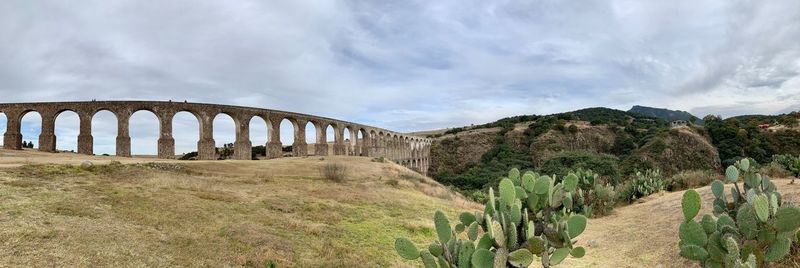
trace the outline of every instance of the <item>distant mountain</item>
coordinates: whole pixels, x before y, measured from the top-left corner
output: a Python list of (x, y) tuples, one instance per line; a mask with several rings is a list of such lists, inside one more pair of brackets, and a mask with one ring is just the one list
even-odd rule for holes
[[(689, 121), (693, 115), (688, 112), (684, 111), (650, 107), (635, 105), (627, 112), (635, 113), (658, 118), (668, 121), (682, 120)], [(703, 120), (698, 117), (696, 124), (703, 124)]]

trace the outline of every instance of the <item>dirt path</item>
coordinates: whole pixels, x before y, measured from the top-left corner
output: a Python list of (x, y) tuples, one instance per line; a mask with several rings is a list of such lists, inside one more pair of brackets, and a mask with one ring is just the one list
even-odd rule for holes
[[(616, 209), (612, 215), (596, 219), (591, 219), (585, 233), (580, 236), (579, 244), (587, 247), (587, 255), (582, 259), (570, 259), (564, 263), (564, 267), (700, 267), (686, 261), (678, 255), (678, 227), (683, 218), (681, 210), (681, 200), (683, 192), (657, 194), (649, 197), (639, 203)], [(786, 200), (795, 204), (800, 203), (800, 184), (789, 185), (790, 180), (773, 180)], [(714, 198), (709, 186), (697, 189), (703, 199), (702, 209), (700, 215), (711, 212), (711, 204)], [(594, 240), (597, 244), (591, 248), (587, 245), (590, 240)]]

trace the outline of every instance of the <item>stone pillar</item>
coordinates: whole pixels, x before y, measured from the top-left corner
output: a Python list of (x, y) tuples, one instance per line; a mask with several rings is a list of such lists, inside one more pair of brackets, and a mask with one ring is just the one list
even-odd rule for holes
[(363, 156), (367, 157), (371, 156), (371, 150), (369, 134), (367, 133), (368, 134), (363, 134), (360, 146), (360, 155)]
[(216, 151), (215, 142), (213, 136), (213, 118), (215, 117), (204, 114), (200, 116), (200, 129), (199, 140), (197, 144), (198, 154), (198, 160), (214, 160), (218, 159)]
[(16, 112), (6, 111), (7, 124), (7, 128), (4, 137), (4, 149), (22, 150), (22, 135), (20, 131), (21, 125), (21, 112)]
[(303, 157), (308, 155), (308, 146), (305, 140), (306, 138), (305, 131), (305, 127), (308, 121), (304, 120), (296, 119), (296, 122), (294, 132), (294, 141), (292, 147), (293, 156), (298, 157)]
[(175, 142), (172, 133), (172, 121), (175, 114), (169, 113), (163, 113), (156, 116), (159, 118), (160, 128), (160, 133), (158, 141), (158, 158), (163, 159), (175, 159)]
[(234, 159), (239, 160), (252, 160), (252, 144), (249, 135), (249, 120), (245, 119), (240, 119), (235, 123), (237, 124), (236, 131), (236, 140), (234, 144)]
[(269, 133), (269, 140), (266, 146), (267, 158), (271, 159), (283, 157), (282, 144), (280, 138), (280, 122), (282, 118), (275, 117), (270, 119), (267, 123), (271, 127), (268, 127)]
[(42, 129), (41, 133), (39, 137), (39, 150), (43, 152), (56, 152), (56, 137), (54, 132), (55, 124), (55, 114), (40, 112), (42, 119)]
[(118, 130), (117, 129), (116, 146), (116, 156), (127, 157), (131, 157), (131, 140), (129, 132), (129, 121), (131, 114), (130, 112), (122, 111), (118, 111), (116, 115), (118, 120), (117, 124)]
[(327, 125), (323, 124), (315, 124), (316, 133), (315, 154), (317, 156), (328, 156), (328, 151), (327, 136), (326, 129)]
[(353, 156), (357, 155), (357, 134), (351, 127), (349, 130), (350, 138), (349, 136), (349, 141), (347, 144), (348, 151), (348, 155), (352, 155)]
[(347, 151), (346, 146), (344, 140), (344, 128), (342, 127), (337, 127), (335, 130), (334, 153), (336, 155), (346, 155)]
[(79, 112), (80, 128), (78, 138), (78, 153), (80, 154), (93, 155), (93, 140), (91, 124), (92, 120), (92, 115), (88, 112)]

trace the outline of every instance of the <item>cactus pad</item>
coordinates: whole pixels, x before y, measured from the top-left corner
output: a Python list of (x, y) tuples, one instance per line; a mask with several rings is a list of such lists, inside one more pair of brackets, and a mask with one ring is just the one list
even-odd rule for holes
[(581, 234), (585, 229), (587, 224), (587, 219), (585, 216), (581, 215), (573, 215), (568, 219), (567, 224), (567, 228), (568, 234), (570, 238), (574, 238)]
[(395, 249), (400, 256), (405, 259), (410, 260), (414, 260), (420, 257), (420, 253), (416, 246), (409, 239), (402, 237), (396, 239), (395, 244)]
[(508, 256), (508, 261), (512, 266), (517, 267), (528, 267), (533, 261), (533, 254), (526, 249), (519, 249), (510, 253)]
[(452, 230), (448, 219), (446, 215), (440, 210), (436, 210), (434, 217), (434, 223), (437, 234), (440, 242), (445, 244), (451, 240)]
[(548, 193), (550, 186), (550, 180), (548, 176), (542, 176), (537, 179), (536, 180), (534, 186), (534, 190), (536, 194), (544, 194)]
[(681, 246), (680, 255), (691, 260), (704, 261), (708, 258), (708, 253), (706, 250), (699, 246), (695, 245), (683, 245), (685, 246)]
[(489, 250), (480, 248), (473, 253), (471, 257), (471, 263), (473, 267), (478, 268), (492, 268), (493, 266), (495, 254)]
[(791, 240), (784, 238), (779, 238), (771, 244), (769, 246), (764, 254), (764, 260), (770, 262), (779, 260), (788, 254), (790, 250), (791, 244)]
[(549, 262), (550, 260), (550, 265), (557, 265), (560, 263), (570, 254), (571, 250), (570, 248), (559, 248), (554, 251), (550, 257)]
[(715, 196), (716, 197), (720, 198), (723, 197), (724, 193), (724, 185), (720, 180), (716, 180), (712, 182), (711, 187), (712, 191)]
[(769, 216), (769, 209), (768, 204), (769, 202), (767, 198), (764, 194), (758, 194), (753, 197), (753, 207), (759, 220), (762, 222), (766, 222), (768, 220)]
[(475, 214), (468, 212), (464, 212), (459, 215), (459, 219), (462, 224), (466, 226), (468, 226), (472, 224), (472, 223), (476, 221), (476, 217)]
[(577, 189), (578, 183), (578, 177), (573, 173), (571, 173), (565, 177), (563, 181), (564, 189), (565, 191), (569, 192), (573, 192)]
[(570, 255), (576, 258), (582, 258), (585, 254), (585, 248), (581, 247), (576, 247), (571, 250)]
[(499, 189), (500, 199), (501, 206), (506, 207), (510, 206), (515, 198), (516, 192), (513, 182), (509, 179), (502, 179), (499, 185)]
[(423, 264), (425, 268), (437, 268), (436, 259), (430, 252), (426, 251), (422, 251), (420, 254)]
[(738, 179), (739, 175), (739, 171), (736, 167), (732, 166), (729, 166), (726, 170), (725, 175), (729, 182), (736, 182)]
[(779, 208), (775, 216), (775, 226), (778, 232), (786, 232), (796, 230), (800, 225), (800, 208), (794, 207), (783, 207)]
[(684, 244), (689, 245), (695, 245), (703, 247), (707, 244), (708, 237), (703, 228), (700, 224), (694, 221), (682, 223), (679, 228), (679, 235), (680, 239)]
[(682, 209), (684, 216), (686, 222), (691, 221), (698, 214), (700, 209), (701, 203), (700, 196), (695, 190), (691, 189), (686, 191), (683, 195), (682, 202)]

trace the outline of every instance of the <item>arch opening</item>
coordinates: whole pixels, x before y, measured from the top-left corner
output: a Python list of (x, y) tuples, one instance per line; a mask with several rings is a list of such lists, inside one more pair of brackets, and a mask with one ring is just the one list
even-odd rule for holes
[[(0, 133), (1, 131), (4, 136), (7, 128), (7, 118), (5, 113), (1, 112), (0, 113)], [(0, 146), (4, 145), (4, 139), (0, 139)]]
[(36, 111), (31, 111), (26, 113), (21, 117), (20, 124), (20, 131), (22, 135), (22, 149), (28, 149), (39, 148), (39, 135), (41, 134), (42, 126), (42, 118), (40, 113)]
[(201, 131), (199, 119), (193, 113), (182, 111), (175, 114), (172, 121), (173, 127), (173, 137), (175, 141), (175, 152), (179, 155), (181, 160), (192, 160), (197, 159), (197, 155), (198, 143)]
[(267, 156), (266, 145), (269, 141), (269, 125), (266, 120), (259, 116), (255, 116), (250, 119), (249, 128), (249, 134), (250, 140), (253, 146), (252, 151), (252, 155), (253, 159), (262, 159)]
[(314, 122), (310, 121), (304, 126), (305, 134), (305, 141), (307, 145), (306, 152), (307, 155), (316, 155), (317, 141), (317, 127)]
[(294, 120), (287, 118), (283, 118), (280, 122), (280, 139), (282, 150), (284, 156), (290, 156), (293, 150), (293, 145), (295, 141), (295, 129), (297, 129), (296, 123)]
[(234, 150), (234, 144), (236, 140), (236, 131), (237, 131), (235, 122), (232, 117), (225, 113), (221, 113), (216, 115), (212, 122), (213, 126), (213, 135), (217, 154), (220, 159), (229, 159), (233, 158)]
[(57, 151), (68, 152), (76, 152), (77, 150), (78, 139), (80, 124), (80, 120), (78, 114), (70, 110), (64, 111), (57, 114), (55, 120), (55, 129), (54, 133), (57, 138), (56, 146), (55, 147)]
[(343, 143), (345, 147), (345, 155), (353, 155), (353, 143), (354, 141), (351, 135), (350, 127), (344, 127), (343, 133)]
[(129, 132), (131, 148), (131, 156), (140, 155), (154, 156), (158, 154), (158, 140), (160, 136), (160, 122), (157, 116), (152, 112), (148, 110), (139, 110), (132, 114), (129, 120)]
[(117, 120), (116, 115), (107, 110), (103, 110), (94, 114), (92, 118), (92, 126), (93, 146), (94, 154), (101, 155), (107, 156), (116, 154)]

